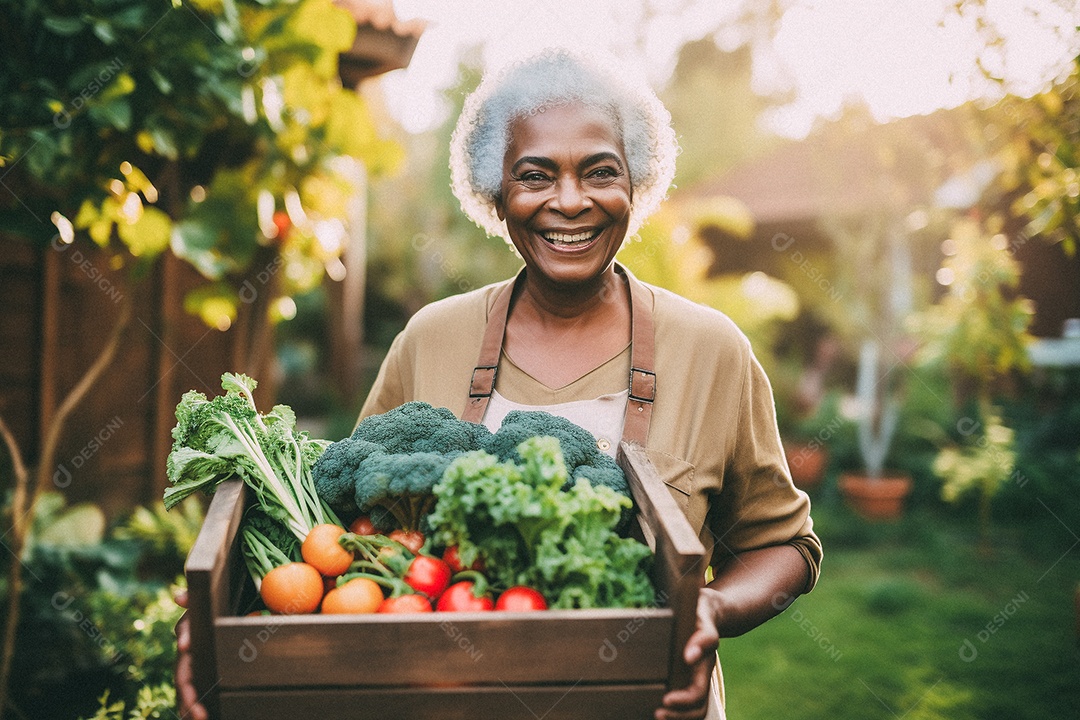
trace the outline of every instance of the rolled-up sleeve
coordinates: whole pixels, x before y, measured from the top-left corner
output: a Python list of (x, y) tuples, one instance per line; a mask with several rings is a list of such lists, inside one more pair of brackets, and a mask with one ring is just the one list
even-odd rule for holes
[(813, 530), (809, 497), (793, 485), (778, 432), (773, 397), (769, 382), (757, 359), (749, 354), (736, 418), (737, 428), (726, 467), (721, 492), (714, 498), (707, 522), (715, 540), (711, 564), (719, 565), (741, 552), (772, 546), (788, 544), (796, 548), (805, 559), (809, 569), (806, 593), (817, 583), (822, 555), (821, 543)]

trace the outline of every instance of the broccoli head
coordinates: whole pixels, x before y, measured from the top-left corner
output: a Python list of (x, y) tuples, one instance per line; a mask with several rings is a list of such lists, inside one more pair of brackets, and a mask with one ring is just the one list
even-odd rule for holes
[(404, 404), (383, 414), (370, 416), (361, 421), (352, 434), (353, 439), (368, 441), (382, 446), (390, 454), (415, 452), (446, 453), (466, 452), (479, 449), (479, 444), (490, 434), (482, 425), (461, 421), (448, 408), (436, 408), (425, 402), (413, 401)]
[(341, 516), (353, 516), (359, 511), (355, 503), (355, 489), (360, 473), (361, 464), (369, 457), (377, 453), (383, 453), (384, 449), (381, 445), (348, 437), (330, 445), (314, 464), (312, 474), (317, 494), (323, 500), (336, 512)]
[(457, 454), (417, 453), (372, 454), (361, 463), (355, 486), (354, 501), (361, 512), (371, 513), (383, 509), (392, 514), (402, 529), (418, 531), (435, 504), (433, 488), (441, 479), (445, 470)]
[(589, 463), (577, 466), (573, 471), (571, 483), (582, 477), (587, 478), (594, 487), (602, 485), (608, 487), (622, 495), (630, 496), (629, 486), (622, 470), (614, 460), (607, 455), (601, 453)]
[(491, 435), (482, 449), (504, 461), (511, 460), (519, 464), (522, 460), (517, 447), (528, 438), (536, 436), (546, 436), (555, 437), (559, 442), (566, 467), (571, 471), (579, 465), (587, 464), (601, 453), (596, 446), (596, 439), (590, 432), (562, 417), (541, 411), (526, 411), (514, 410), (506, 415), (498, 431)]

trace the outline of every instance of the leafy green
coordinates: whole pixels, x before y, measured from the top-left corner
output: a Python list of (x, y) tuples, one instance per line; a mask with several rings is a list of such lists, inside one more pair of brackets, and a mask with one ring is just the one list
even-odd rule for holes
[(252, 394), (257, 382), (245, 375), (226, 373), (222, 377), (222, 386), (226, 393), (209, 400), (202, 393), (190, 391), (184, 395), (176, 410), (177, 424), (173, 430), (174, 445), (167, 461), (167, 472), (173, 486), (165, 490), (164, 501), (167, 509), (199, 489), (211, 494), (222, 480), (234, 476), (242, 478), (254, 491), (261, 510), (287, 527), (301, 542), (313, 526), (324, 523), (341, 524), (333, 511), (317, 497), (310, 468), (330, 443), (326, 441), (310, 439), (305, 432), (295, 430), (295, 415), (288, 406), (278, 405), (265, 415), (258, 413)]
[(522, 584), (537, 588), (554, 608), (641, 607), (655, 603), (655, 594), (647, 575), (652, 555), (644, 544), (618, 535), (614, 530), (630, 500), (606, 486), (595, 486), (582, 477), (565, 489), (568, 477), (558, 439), (551, 437), (532, 437), (516, 446), (520, 463), (502, 460), (482, 451), (466, 453), (452, 462), (434, 491), (438, 500), (429, 520), (436, 543), (457, 546), (463, 564), (469, 565), (480, 556), (495, 585), (505, 587)]

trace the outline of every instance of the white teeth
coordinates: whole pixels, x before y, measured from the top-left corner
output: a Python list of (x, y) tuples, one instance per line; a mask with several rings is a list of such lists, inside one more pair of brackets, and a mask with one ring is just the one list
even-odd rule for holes
[(592, 239), (595, 234), (593, 231), (586, 231), (586, 232), (570, 235), (559, 233), (547, 233), (542, 236), (550, 242), (560, 244), (572, 244), (585, 242)]

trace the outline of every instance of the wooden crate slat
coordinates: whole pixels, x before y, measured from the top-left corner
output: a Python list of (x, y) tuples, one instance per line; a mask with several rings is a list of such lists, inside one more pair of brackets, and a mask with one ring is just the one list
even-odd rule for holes
[(660, 704), (664, 691), (663, 684), (630, 685), (522, 687), (446, 688), (420, 687), (385, 689), (318, 689), (283, 691), (224, 691), (221, 695), (221, 720), (290, 720), (315, 717), (357, 720), (473, 720), (482, 719), (517, 720), (647, 720)]
[(617, 458), (626, 476), (639, 510), (655, 536), (654, 578), (659, 592), (666, 594), (662, 599), (674, 614), (674, 628), (671, 638), (668, 683), (671, 688), (685, 687), (691, 681), (691, 671), (682, 658), (686, 643), (696, 628), (696, 606), (700, 588), (704, 580), (704, 547), (658, 475), (643, 449), (638, 446), (623, 442)]
[(229, 603), (231, 592), (234, 550), (244, 505), (244, 484), (238, 480), (230, 480), (220, 484), (208, 509), (203, 525), (188, 557), (185, 568), (188, 585), (189, 605), (194, 683), (204, 703), (213, 716), (216, 709), (216, 690), (218, 683), (218, 673), (216, 664), (214, 619), (230, 612)]
[(216, 622), (216, 643), (222, 688), (329, 685), (353, 685), (360, 679), (367, 685), (446, 683), (539, 683), (564, 681), (568, 676), (587, 682), (661, 682), (668, 674), (667, 657), (656, 649), (670, 645), (673, 618), (669, 609), (552, 610), (541, 613), (440, 613), (406, 617), (382, 615), (326, 616), (317, 615), (222, 618)]

